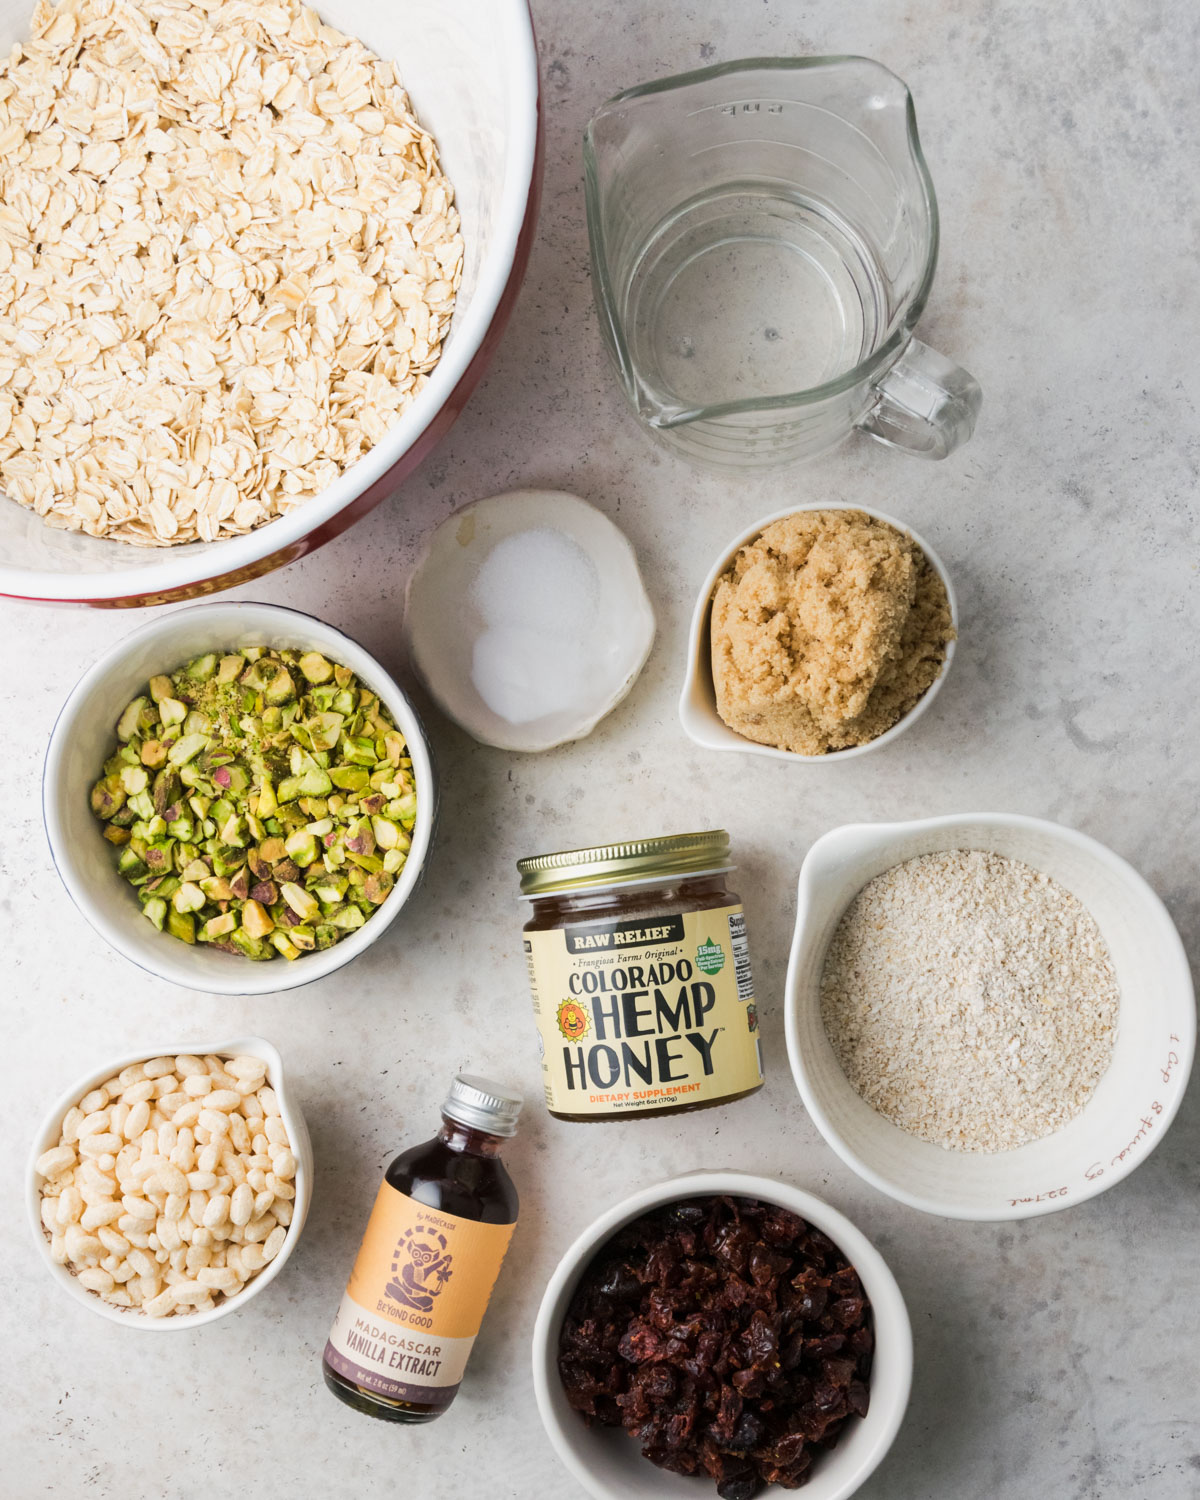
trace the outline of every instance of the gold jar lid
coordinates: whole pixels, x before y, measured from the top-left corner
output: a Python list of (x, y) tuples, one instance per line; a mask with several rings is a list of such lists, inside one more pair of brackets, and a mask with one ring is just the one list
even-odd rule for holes
[(672, 877), (719, 869), (727, 865), (730, 851), (729, 833), (719, 829), (569, 850), (521, 859), (516, 863), (521, 876), (521, 891), (523, 896), (538, 896), (588, 888), (598, 888), (660, 876)]

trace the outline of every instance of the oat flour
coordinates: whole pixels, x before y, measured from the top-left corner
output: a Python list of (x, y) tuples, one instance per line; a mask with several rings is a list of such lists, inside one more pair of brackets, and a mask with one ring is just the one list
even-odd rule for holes
[(1110, 1063), (1120, 997), (1107, 946), (1092, 916), (1076, 898), (1047, 876), (1016, 860), (986, 852), (958, 850), (926, 855), (895, 866), (867, 884), (843, 915), (826, 957), (820, 986), (824, 1027), (845, 1075), (866, 1103), (907, 1132), (949, 1149), (990, 1152), (1012, 1149), (1058, 1130), (1082, 1110)]

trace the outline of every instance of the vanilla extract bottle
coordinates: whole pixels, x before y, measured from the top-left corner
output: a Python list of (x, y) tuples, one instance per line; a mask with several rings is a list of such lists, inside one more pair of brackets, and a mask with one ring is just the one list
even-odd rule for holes
[(329, 1390), (354, 1409), (389, 1421), (415, 1423), (433, 1420), (453, 1402), (517, 1220), (518, 1195), (498, 1152), (515, 1132), (522, 1099), (518, 1092), (479, 1076), (458, 1074), (442, 1107), (443, 1127), (433, 1139), (396, 1157), (387, 1168), (352, 1272), (323, 1354), (323, 1374)]

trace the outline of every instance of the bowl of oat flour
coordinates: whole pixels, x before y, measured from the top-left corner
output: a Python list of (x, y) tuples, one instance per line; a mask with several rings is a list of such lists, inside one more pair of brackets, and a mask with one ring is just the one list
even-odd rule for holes
[(917, 1209), (960, 1219), (1016, 1219), (1051, 1212), (1092, 1197), (1127, 1176), (1159, 1144), (1183, 1097), (1194, 1056), (1196, 999), (1182, 944), (1162, 901), (1130, 865), (1092, 838), (1051, 822), (1010, 814), (966, 814), (913, 822), (839, 827), (816, 841), (803, 863), (786, 993), (786, 1031), (791, 1068), (806, 1108), (832, 1148), (872, 1185)]

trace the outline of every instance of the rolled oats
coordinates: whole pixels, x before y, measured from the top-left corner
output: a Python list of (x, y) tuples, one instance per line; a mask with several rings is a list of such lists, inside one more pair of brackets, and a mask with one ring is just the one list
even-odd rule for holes
[(391, 65), (293, 0), (37, 0), (29, 38), (0, 63), (0, 489), (56, 527), (153, 547), (217, 539), (254, 528), (305, 503), (377, 443), (427, 381), (449, 329), (464, 253), (452, 189)]

